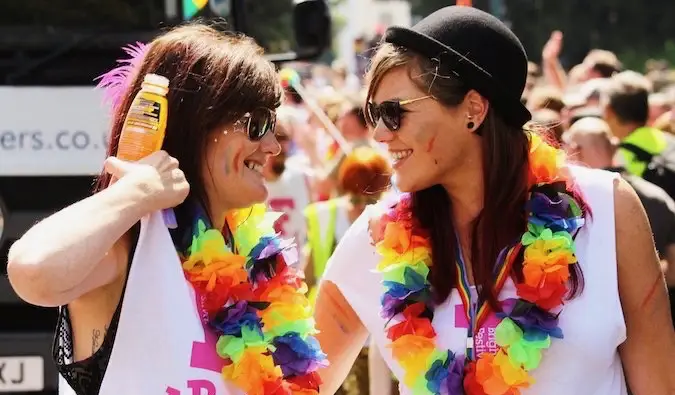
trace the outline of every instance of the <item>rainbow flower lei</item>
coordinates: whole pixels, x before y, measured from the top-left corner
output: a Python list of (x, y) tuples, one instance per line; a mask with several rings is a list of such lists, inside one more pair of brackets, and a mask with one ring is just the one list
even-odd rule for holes
[(405, 371), (404, 383), (417, 395), (427, 394), (514, 395), (534, 382), (529, 373), (538, 367), (544, 350), (550, 346), (552, 338), (562, 338), (563, 334), (558, 325), (558, 315), (569, 290), (570, 267), (576, 263), (574, 235), (584, 224), (584, 216), (580, 206), (569, 191), (566, 183), (570, 180), (562, 152), (544, 142), (539, 136), (532, 134), (530, 138), (530, 189), (526, 210), (528, 214), (528, 226), (517, 245), (505, 248), (500, 257), (508, 275), (513, 271), (511, 265), (516, 258), (522, 256), (522, 275), (516, 284), (518, 298), (500, 301), (502, 310), (497, 315), (501, 320), (495, 329), (497, 352), (483, 352), (475, 361), (448, 350), (437, 350), (435, 341), (436, 333), (432, 325), (434, 304), (428, 277), (432, 263), (430, 238), (412, 215), (410, 195), (404, 195), (394, 207), (382, 216), (376, 224), (383, 230), (381, 239), (377, 240), (376, 247), (382, 259), (376, 270), (382, 274), (385, 291), (381, 300), (381, 316), (387, 320), (387, 333), (394, 358)]
[(274, 231), (273, 226), (281, 213), (267, 213), (264, 205), (255, 205), (248, 209), (236, 210), (227, 214), (226, 221), (233, 234), (235, 253), (229, 248), (221, 231), (208, 228), (208, 221), (204, 215), (198, 215), (193, 231), (191, 244), (183, 258), (183, 268), (186, 277), (202, 300), (200, 307), (209, 327), (219, 335), (216, 348), (218, 355), (227, 361), (221, 374), (249, 395), (318, 394), (320, 379), (316, 372), (318, 368), (327, 365), (326, 357), (313, 335), (317, 333), (308, 300), (305, 296), (307, 285), (291, 265), (298, 259), (293, 242), (281, 240)]

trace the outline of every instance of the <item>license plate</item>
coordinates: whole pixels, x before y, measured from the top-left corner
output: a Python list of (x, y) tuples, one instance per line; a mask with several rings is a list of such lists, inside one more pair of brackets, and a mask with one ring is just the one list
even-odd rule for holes
[(42, 391), (44, 388), (44, 362), (42, 357), (38, 356), (25, 356), (21, 357), (0, 357), (0, 393), (8, 392), (29, 391)]

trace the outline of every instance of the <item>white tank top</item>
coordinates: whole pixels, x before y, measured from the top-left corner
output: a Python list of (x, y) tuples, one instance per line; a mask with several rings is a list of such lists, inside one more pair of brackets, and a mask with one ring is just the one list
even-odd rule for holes
[[(540, 366), (531, 373), (536, 382), (529, 388), (520, 392), (524, 395), (626, 395), (627, 391), (622, 367), (617, 348), (626, 338), (626, 329), (618, 292), (613, 193), (613, 182), (618, 175), (603, 171), (572, 167), (573, 176), (592, 212), (592, 217), (576, 237), (576, 254), (583, 272), (584, 288), (580, 295), (566, 303), (559, 318), (559, 324), (565, 339), (552, 339), (550, 348), (544, 351)], [(385, 320), (380, 317), (381, 275), (373, 271), (381, 258), (371, 245), (368, 230), (368, 213), (366, 212), (353, 225), (342, 239), (329, 263), (323, 278), (336, 284), (369, 331), (379, 348), (383, 357), (396, 376), (402, 381), (403, 371), (393, 359), (384, 330)], [(468, 329), (463, 315), (462, 304), (457, 290), (453, 290), (445, 302), (436, 307), (432, 324), (437, 334), (437, 345), (443, 349), (449, 349), (458, 354), (465, 354)], [(498, 299), (517, 297), (514, 283), (508, 281)], [(404, 395), (413, 393), (402, 385), (401, 390)]]
[[(221, 374), (222, 360), (215, 352), (216, 335), (203, 327), (197, 308), (194, 290), (185, 278), (171, 238), (159, 212), (141, 219), (141, 229), (137, 246), (130, 270), (123, 301), (119, 324), (109, 363), (100, 390), (100, 395), (244, 395), (232, 384), (225, 384)], [(70, 394), (66, 384), (60, 394)]]

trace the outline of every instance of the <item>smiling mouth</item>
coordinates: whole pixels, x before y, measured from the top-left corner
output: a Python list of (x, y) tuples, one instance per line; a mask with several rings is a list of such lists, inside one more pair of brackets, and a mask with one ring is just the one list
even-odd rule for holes
[(247, 160), (243, 162), (247, 168), (259, 174), (262, 174), (263, 169), (263, 165), (261, 163), (251, 160)]
[(413, 149), (405, 149), (407, 150), (394, 151), (390, 151), (390, 154), (393, 159), (397, 161), (404, 159), (408, 157), (413, 153)]

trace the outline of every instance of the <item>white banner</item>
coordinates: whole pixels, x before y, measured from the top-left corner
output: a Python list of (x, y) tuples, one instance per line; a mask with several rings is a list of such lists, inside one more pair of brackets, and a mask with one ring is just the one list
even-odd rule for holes
[(100, 173), (105, 156), (109, 129), (109, 115), (107, 106), (102, 103), (102, 92), (91, 87), (0, 87), (0, 176), (45, 176), (94, 175)]

